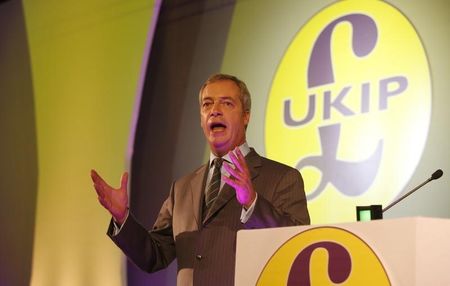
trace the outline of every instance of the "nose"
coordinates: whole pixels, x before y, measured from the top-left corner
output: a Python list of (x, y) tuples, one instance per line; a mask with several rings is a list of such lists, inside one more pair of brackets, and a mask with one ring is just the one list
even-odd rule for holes
[(211, 115), (213, 116), (222, 115), (222, 111), (221, 109), (220, 102), (214, 102), (214, 103), (211, 109)]

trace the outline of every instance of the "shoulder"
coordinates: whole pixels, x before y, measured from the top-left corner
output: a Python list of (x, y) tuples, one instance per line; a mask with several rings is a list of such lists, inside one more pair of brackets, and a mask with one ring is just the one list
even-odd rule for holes
[(296, 169), (292, 167), (274, 160), (270, 159), (266, 157), (261, 156), (262, 167), (265, 167), (274, 170), (284, 173), (291, 173), (291, 172), (295, 173), (299, 173), (300, 172)]
[(175, 180), (176, 185), (177, 184), (181, 184), (192, 181), (194, 179), (205, 176), (204, 175), (206, 170), (207, 164), (205, 163), (194, 170), (190, 172)]
[(264, 170), (270, 172), (280, 173), (283, 174), (288, 173), (292, 173), (299, 174), (299, 171), (296, 169), (283, 163), (276, 161), (260, 155), (259, 155), (253, 148), (249, 154), (249, 158), (252, 162), (256, 162), (255, 165), (256, 167), (260, 167)]
[(259, 190), (263, 193), (270, 194), (276, 190), (289, 190), (293, 188), (297, 190), (299, 189), (303, 189), (303, 179), (300, 173), (297, 169), (277, 161), (256, 154), (258, 157), (252, 160), (260, 163), (257, 165), (253, 165), (250, 169), (251, 173), (253, 171), (252, 175), (254, 179), (254, 183), (259, 185)]

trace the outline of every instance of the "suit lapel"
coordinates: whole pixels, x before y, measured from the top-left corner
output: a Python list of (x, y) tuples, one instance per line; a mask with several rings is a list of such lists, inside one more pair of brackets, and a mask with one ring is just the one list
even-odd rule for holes
[(219, 210), (232, 198), (235, 197), (235, 190), (231, 187), (229, 185), (225, 184), (221, 190), (217, 198), (211, 207), (208, 211), (203, 221), (203, 223), (205, 223)]
[(251, 150), (246, 157), (247, 165), (249, 169), (252, 180), (253, 181), (259, 174), (259, 167), (261, 167), (261, 158), (252, 147)]
[[(221, 190), (216, 200), (209, 210), (204, 219), (203, 218), (203, 223), (205, 223), (230, 200), (235, 197), (235, 191), (232, 187), (227, 184), (225, 184)], [(252, 181), (260, 174), (258, 169), (261, 165), (261, 158), (252, 147), (251, 150), (245, 157)]]
[(201, 223), (203, 203), (204, 195), (203, 197), (203, 192), (207, 176), (208, 169), (206, 164), (197, 170), (194, 175), (190, 183), (190, 187), (192, 196), (192, 203), (194, 215), (197, 224), (200, 230)]

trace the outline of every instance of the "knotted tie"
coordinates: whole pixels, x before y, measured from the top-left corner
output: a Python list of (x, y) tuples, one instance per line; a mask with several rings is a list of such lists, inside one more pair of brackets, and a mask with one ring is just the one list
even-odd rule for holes
[(219, 192), (220, 186), (221, 176), (221, 172), (220, 172), (223, 161), (223, 159), (221, 158), (215, 158), (213, 162), (214, 166), (214, 171), (207, 189), (205, 199), (206, 208), (208, 208), (208, 210), (217, 197)]

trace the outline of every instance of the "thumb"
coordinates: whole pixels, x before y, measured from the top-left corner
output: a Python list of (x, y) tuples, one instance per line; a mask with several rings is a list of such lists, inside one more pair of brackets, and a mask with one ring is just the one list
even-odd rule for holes
[(124, 172), (121, 178), (121, 188), (123, 189), (127, 189), (128, 181), (128, 172)]

